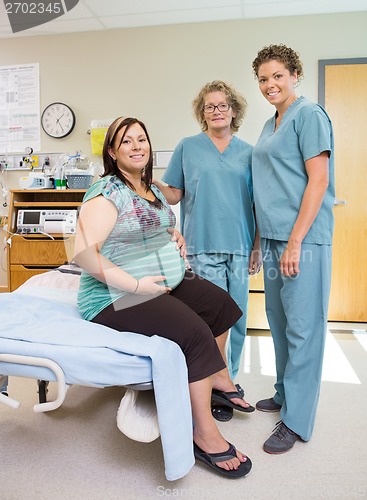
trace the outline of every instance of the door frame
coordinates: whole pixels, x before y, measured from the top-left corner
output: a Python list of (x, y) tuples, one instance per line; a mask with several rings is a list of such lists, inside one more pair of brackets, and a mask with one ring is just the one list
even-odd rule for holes
[(321, 106), (325, 107), (325, 70), (326, 66), (340, 65), (363, 64), (367, 64), (367, 57), (363, 57), (359, 58), (348, 58), (334, 59), (318, 60), (318, 102)]
[[(318, 60), (318, 100), (319, 104), (325, 108), (326, 98), (326, 76), (329, 68), (341, 66), (349, 67), (350, 68), (354, 67), (356, 69), (356, 65), (360, 65), (367, 66), (367, 57), (361, 57), (357, 58), (344, 58), (336, 59)], [(361, 320), (354, 318), (346, 319), (347, 314), (344, 314), (345, 310), (339, 317), (337, 312), (336, 315), (338, 317), (331, 317), (330, 321), (347, 321), (352, 323), (355, 322), (361, 322)], [(329, 316), (331, 312), (329, 308)], [(336, 313), (334, 311), (333, 315)], [(364, 312), (363, 315), (364, 318)]]

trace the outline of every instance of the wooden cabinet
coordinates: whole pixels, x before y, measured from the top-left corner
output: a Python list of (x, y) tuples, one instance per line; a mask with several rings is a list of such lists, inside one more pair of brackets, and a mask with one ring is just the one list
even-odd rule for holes
[(73, 256), (75, 235), (71, 234), (60, 234), (54, 233), (49, 236), (42, 234), (16, 234), (16, 227), (17, 213), (19, 209), (58, 209), (62, 210), (77, 209), (81, 203), (86, 190), (12, 190), (10, 194), (9, 213), (8, 221), (9, 225), (9, 231), (13, 233), (8, 241), (8, 285), (9, 291), (13, 291), (33, 275), (40, 274), (72, 260)]
[(269, 325), (267, 319), (265, 309), (265, 298), (263, 276), (263, 269), (261, 272), (255, 275), (250, 277), (249, 290), (248, 310), (247, 325), (248, 329), (269, 329)]

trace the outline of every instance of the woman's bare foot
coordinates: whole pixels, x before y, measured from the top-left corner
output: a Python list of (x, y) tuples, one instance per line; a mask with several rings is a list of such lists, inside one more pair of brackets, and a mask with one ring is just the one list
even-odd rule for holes
[[(213, 420), (213, 425), (208, 426), (206, 429), (200, 429), (194, 428), (194, 442), (200, 449), (207, 453), (225, 453), (229, 447), (229, 443), (223, 438)], [(241, 462), (246, 462), (247, 458), (244, 454), (237, 450), (236, 449), (237, 459), (235, 456), (233, 459), (222, 462), (217, 462), (216, 465), (225, 470), (237, 470)]]
[[(215, 373), (212, 377), (213, 384), (212, 385), (213, 389), (225, 392), (238, 392), (234, 384), (230, 378), (227, 369), (224, 369), (219, 372)], [(249, 408), (251, 405), (242, 398), (238, 397), (239, 398), (231, 398), (231, 402), (236, 405), (240, 406), (244, 408)]]

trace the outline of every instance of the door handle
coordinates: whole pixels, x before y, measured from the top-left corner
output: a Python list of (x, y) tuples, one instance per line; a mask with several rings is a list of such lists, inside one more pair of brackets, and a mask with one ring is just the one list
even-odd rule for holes
[(345, 200), (341, 200), (335, 197), (333, 205), (335, 208), (335, 206), (346, 205), (347, 203), (347, 201)]

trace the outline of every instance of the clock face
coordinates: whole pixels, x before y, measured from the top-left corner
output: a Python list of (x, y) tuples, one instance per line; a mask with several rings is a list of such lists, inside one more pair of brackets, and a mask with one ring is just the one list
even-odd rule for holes
[(70, 134), (74, 128), (76, 121), (75, 115), (71, 108), (65, 104), (59, 102), (55, 102), (48, 105), (44, 110), (41, 117), (41, 124), (44, 131), (50, 136), (54, 138), (63, 138)]

